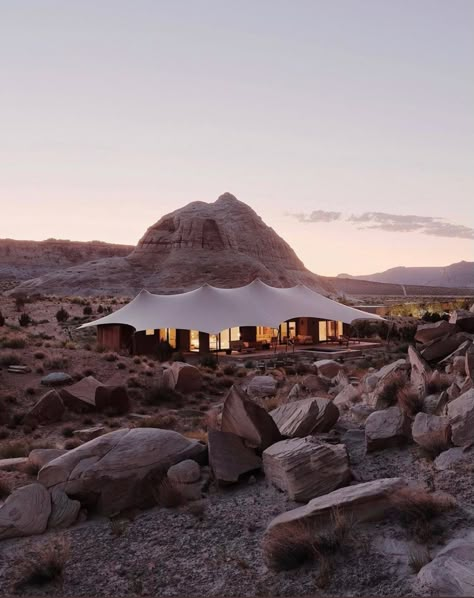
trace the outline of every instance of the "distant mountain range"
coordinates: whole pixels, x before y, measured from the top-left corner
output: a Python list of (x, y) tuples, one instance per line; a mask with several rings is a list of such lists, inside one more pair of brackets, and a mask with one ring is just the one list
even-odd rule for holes
[(352, 279), (383, 283), (409, 285), (418, 285), (438, 287), (469, 288), (474, 288), (474, 262), (461, 261), (444, 267), (395, 267), (379, 273), (364, 275), (352, 276), (348, 274), (339, 274), (337, 278)]

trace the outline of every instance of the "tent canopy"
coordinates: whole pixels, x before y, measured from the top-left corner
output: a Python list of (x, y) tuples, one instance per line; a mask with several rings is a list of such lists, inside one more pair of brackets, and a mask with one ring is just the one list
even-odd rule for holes
[(174, 295), (159, 295), (143, 290), (127, 305), (111, 314), (89, 323), (83, 324), (80, 328), (110, 324), (120, 324), (132, 326), (137, 332), (149, 329), (173, 328), (199, 331), (216, 335), (223, 330), (238, 326), (264, 326), (278, 328), (281, 322), (299, 317), (312, 317), (326, 320), (341, 321), (349, 324), (357, 320), (384, 320), (379, 316), (346, 306), (313, 291), (302, 284), (289, 288), (279, 288), (271, 287), (257, 279), (243, 287), (228, 289), (217, 288), (206, 284), (196, 290)]

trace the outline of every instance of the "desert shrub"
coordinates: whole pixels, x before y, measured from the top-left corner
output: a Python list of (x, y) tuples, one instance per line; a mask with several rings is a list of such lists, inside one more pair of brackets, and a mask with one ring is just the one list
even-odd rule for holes
[(153, 496), (156, 502), (160, 507), (171, 508), (175, 508), (186, 504), (187, 500), (176, 487), (174, 483), (165, 476), (158, 485), (157, 489), (153, 491)]
[[(127, 386), (131, 388), (142, 388), (146, 386), (138, 376), (133, 375), (128, 378), (127, 382)], [(133, 371), (135, 370), (131, 370), (129, 371)]]
[(114, 352), (108, 352), (104, 354), (103, 359), (109, 362), (113, 362), (118, 360), (119, 358), (119, 356)]
[(50, 358), (45, 360), (43, 364), (46, 369), (52, 370), (61, 369), (65, 369), (69, 366), (69, 362), (68, 358), (62, 357), (56, 357), (54, 358)]
[(12, 337), (8, 338), (3, 338), (1, 342), (1, 348), (17, 349), (21, 349), (25, 348), (27, 344), (25, 339), (22, 337)]
[(236, 372), (236, 376), (242, 378), (247, 376), (247, 372), (245, 368), (239, 368)]
[(21, 457), (25, 457), (29, 455), (30, 446), (28, 442), (23, 440), (17, 440), (4, 443), (0, 446), (0, 458), (4, 459)]
[(85, 368), (82, 373), (82, 377), (94, 376), (95, 375), (95, 371), (91, 368)]
[(176, 407), (182, 406), (183, 402), (183, 396), (179, 393), (171, 389), (158, 386), (152, 386), (144, 390), (144, 400), (147, 404), (152, 405), (171, 404)]
[(18, 320), (21, 327), (26, 327), (32, 323), (32, 320), (28, 313), (22, 313)]
[(10, 495), (11, 491), (10, 485), (8, 484), (6, 480), (0, 479), (0, 500), (4, 500)]
[(93, 311), (92, 307), (88, 305), (89, 306), (85, 306), (83, 310), (83, 314), (86, 316), (92, 315)]
[(0, 310), (0, 327), (3, 327), (5, 324), (5, 318)]
[(217, 359), (215, 355), (209, 354), (208, 354), (201, 357), (199, 362), (201, 366), (208, 368), (212, 370), (216, 370), (218, 365)]
[(231, 363), (230, 364), (226, 364), (222, 369), (224, 375), (230, 376), (234, 376), (236, 372), (236, 368), (235, 364)]
[(255, 362), (251, 360), (246, 360), (244, 364), (244, 367), (247, 369), (251, 369), (255, 368)]
[(120, 537), (127, 531), (128, 527), (128, 521), (124, 519), (111, 519), (109, 524), (111, 533), (114, 537)]
[(218, 378), (215, 383), (217, 387), (226, 388), (230, 388), (234, 383), (234, 379), (228, 376), (223, 376), (219, 378)]
[(104, 312), (104, 308), (100, 303), (97, 308), (97, 313), (102, 314)]
[(421, 569), (432, 560), (429, 550), (425, 547), (414, 546), (410, 549), (408, 559), (408, 563), (410, 568), (414, 574), (417, 574)]
[(184, 354), (180, 351), (175, 351), (177, 352), (173, 352), (171, 356), (171, 361), (174, 361), (181, 362), (185, 363), (186, 361)]
[(70, 316), (69, 312), (62, 307), (57, 311), (55, 315), (56, 319), (59, 323), (65, 322), (68, 320)]
[(50, 540), (45, 544), (22, 556), (22, 560), (17, 562), (14, 568), (16, 574), (15, 576), (14, 587), (17, 591), (27, 586), (43, 586), (62, 577), (63, 571), (66, 563), (69, 557), (69, 543), (64, 535)]
[(41, 351), (36, 351), (34, 354), (35, 359), (44, 359), (45, 357), (45, 353)]
[(396, 405), (398, 400), (398, 395), (401, 390), (407, 385), (407, 378), (403, 374), (399, 373), (393, 376), (384, 386), (382, 390), (379, 395), (379, 400), (383, 403), (388, 407)]
[(432, 373), (430, 378), (426, 386), (426, 390), (428, 395), (435, 394), (447, 389), (451, 384), (451, 380), (448, 374), (441, 374), (436, 371)]
[[(294, 369), (298, 375), (302, 375), (313, 372), (313, 368), (309, 365), (305, 363), (297, 363)], [(286, 372), (287, 368), (285, 368)], [(287, 369), (289, 369), (292, 367), (290, 366), (291, 367)]]
[(15, 298), (15, 304), (17, 311), (21, 311), (24, 307), (26, 302), (26, 298), (23, 296), (20, 295)]
[[(6, 429), (4, 428), (0, 428), (0, 440), (3, 440), (9, 437), (10, 436), (10, 432)], [(0, 405), (0, 409), (4, 410), (4, 406), (2, 405)]]
[(398, 389), (397, 396), (397, 401), (401, 411), (412, 417), (423, 410), (424, 403), (423, 399), (416, 391), (416, 390), (409, 386), (405, 386)]
[(285, 366), (284, 368), (286, 376), (293, 376), (297, 374), (297, 371), (295, 367), (293, 366)]
[(26, 394), (31, 396), (35, 394), (36, 393), (36, 389), (33, 387), (27, 387), (25, 390)]
[(393, 494), (390, 500), (393, 512), (397, 517), (402, 525), (419, 541), (425, 543), (430, 541), (434, 535), (439, 535), (441, 531), (441, 527), (436, 525), (435, 519), (440, 515), (452, 509), (456, 506), (456, 501), (453, 496), (442, 493), (430, 493), (422, 489), (414, 487), (408, 487), (400, 489)]
[(35, 370), (36, 373), (41, 375), (44, 374), (45, 371), (43, 367), (42, 366), (38, 366)]
[(157, 346), (156, 353), (157, 357), (160, 362), (167, 361), (170, 359), (173, 353), (173, 349), (168, 341), (161, 339)]
[(67, 440), (64, 444), (64, 449), (67, 450), (72, 450), (80, 446), (81, 446), (82, 442), (78, 439), (69, 439), (71, 440)]
[(66, 438), (71, 438), (74, 434), (74, 428), (70, 426), (64, 426), (62, 430), (62, 435)]
[(136, 355), (133, 359), (133, 363), (137, 365), (141, 364), (142, 362), (141, 358), (137, 356)]
[(171, 429), (175, 429), (178, 420), (177, 416), (171, 413), (164, 413), (150, 416), (139, 420), (135, 427), (144, 428), (152, 428)]
[(0, 355), (0, 366), (5, 366), (7, 367), (13, 365), (20, 365), (21, 361), (18, 356), (14, 353), (10, 352), (6, 352), (1, 354)]
[(317, 558), (324, 567), (328, 566), (327, 557), (332, 556), (354, 539), (353, 530), (353, 522), (341, 510), (334, 508), (331, 513), (331, 522), (325, 530), (319, 532), (311, 522), (299, 521), (294, 522), (291, 526), (275, 527), (264, 537), (263, 544), (264, 555), (268, 566), (277, 571), (293, 569), (300, 566), (306, 562)]
[(126, 367), (127, 367), (125, 363), (120, 361), (120, 362), (117, 363), (117, 368), (120, 369), (126, 369)]

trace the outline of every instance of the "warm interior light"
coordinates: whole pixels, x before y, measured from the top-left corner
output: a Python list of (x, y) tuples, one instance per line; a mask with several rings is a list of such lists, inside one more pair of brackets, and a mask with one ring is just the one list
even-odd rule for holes
[(147, 328), (146, 333), (147, 336), (154, 335), (154, 329), (148, 329)]

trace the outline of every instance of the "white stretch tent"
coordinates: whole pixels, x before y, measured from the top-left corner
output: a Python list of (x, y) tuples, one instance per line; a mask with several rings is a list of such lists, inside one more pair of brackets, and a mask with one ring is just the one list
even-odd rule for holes
[(132, 326), (137, 332), (152, 329), (174, 328), (199, 331), (211, 334), (217, 334), (223, 330), (239, 326), (264, 326), (278, 328), (281, 322), (298, 317), (309, 317), (351, 323), (356, 320), (384, 320), (379, 316), (346, 306), (323, 296), (300, 284), (291, 288), (279, 288), (270, 287), (258, 279), (243, 287), (228, 289), (217, 288), (206, 284), (196, 290), (174, 295), (156, 295), (143, 290), (128, 304), (116, 312), (84, 325), (79, 328), (109, 324), (120, 324)]

